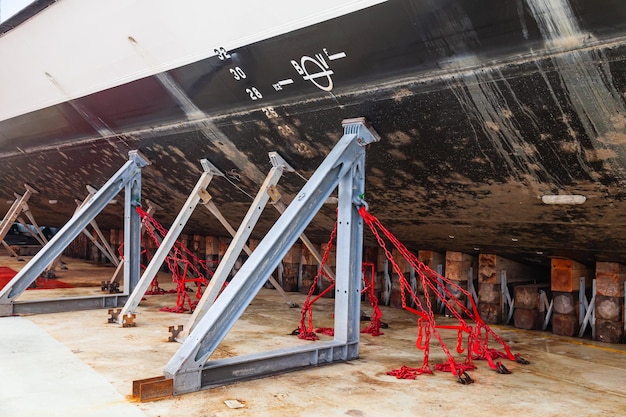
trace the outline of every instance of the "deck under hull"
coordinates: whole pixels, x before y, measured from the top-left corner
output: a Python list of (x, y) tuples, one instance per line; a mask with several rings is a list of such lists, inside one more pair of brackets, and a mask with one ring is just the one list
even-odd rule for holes
[[(163, 207), (156, 217), (166, 225), (171, 223), (201, 172), (199, 159), (207, 158), (228, 177), (212, 181), (209, 192), (234, 224), (239, 223), (270, 166), (267, 152), (278, 151), (304, 178), (312, 173), (341, 135), (341, 119), (365, 116), (383, 139), (367, 149), (367, 198), (371, 211), (406, 244), (415, 249), (485, 252), (541, 263), (553, 256), (566, 256), (583, 262), (626, 261), (625, 183), (626, 174), (626, 4), (610, 0), (428, 1), (391, 1), (208, 57), (195, 62), (102, 91), (0, 121), (0, 197), (4, 203), (27, 182), (41, 192), (32, 198), (31, 209), (40, 223), (61, 226), (75, 209), (74, 199), (85, 197), (85, 184), (100, 185), (126, 161), (128, 150), (139, 149), (152, 163), (143, 174), (143, 195)], [(326, 240), (332, 227), (334, 207), (328, 206), (306, 233), (319, 242)], [(194, 233), (225, 234), (220, 225), (206, 212), (197, 211), (188, 227)], [(583, 205), (543, 205), (542, 195), (577, 194), (588, 198)], [(290, 199), (304, 183), (301, 176), (286, 174), (280, 185), (286, 199)], [(103, 227), (120, 228), (122, 211), (111, 206), (97, 219)], [(268, 209), (254, 235), (260, 237), (278, 216)], [(130, 37), (128, 41), (141, 53), (141, 41)], [(53, 84), (58, 76), (48, 74)]]

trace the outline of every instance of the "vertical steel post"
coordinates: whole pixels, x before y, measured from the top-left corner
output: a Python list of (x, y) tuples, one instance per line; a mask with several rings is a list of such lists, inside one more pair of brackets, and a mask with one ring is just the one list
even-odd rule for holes
[(365, 161), (365, 156), (363, 152), (352, 165), (350, 174), (343, 176), (339, 182), (336, 257), (335, 311), (334, 318), (334, 335), (335, 341), (347, 344), (348, 348), (343, 354), (345, 360), (358, 357), (358, 344), (351, 344), (359, 339), (360, 303), (361, 276), (362, 274), (363, 222), (355, 203), (360, 205), (360, 198), (364, 193), (365, 173), (363, 172)]
[[(164, 371), (166, 378), (173, 378), (173, 394), (179, 394), (198, 390), (202, 388), (317, 365), (355, 359), (358, 355), (360, 293), (362, 246), (362, 221), (354, 204), (362, 204), (358, 198), (364, 191), (364, 146), (380, 139), (362, 118), (343, 121), (344, 135), (247, 260), (207, 313), (198, 323), (166, 366)], [(323, 342), (221, 360), (207, 362), (214, 351), (231, 329), (289, 249), (302, 233), (331, 193), (338, 185), (339, 191), (337, 281), (335, 307), (335, 336), (333, 342)]]
[(124, 264), (124, 293), (131, 294), (139, 281), (140, 271), (140, 262), (141, 242), (140, 237), (141, 219), (135, 208), (141, 204), (141, 175), (138, 171), (125, 186), (124, 226), (124, 259), (127, 260)]

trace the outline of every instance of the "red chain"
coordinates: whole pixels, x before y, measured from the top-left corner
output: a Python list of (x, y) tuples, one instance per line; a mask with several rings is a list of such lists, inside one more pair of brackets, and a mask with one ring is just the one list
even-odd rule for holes
[[(164, 311), (181, 313), (187, 310), (185, 303), (187, 304), (189, 310), (193, 310), (202, 296), (202, 289), (207, 286), (210, 279), (214, 273), (207, 267), (206, 261), (202, 260), (197, 257), (185, 246), (181, 242), (177, 240), (171, 249), (169, 254), (165, 257), (165, 261), (172, 274), (172, 280), (176, 285), (177, 301), (175, 307), (165, 307), (159, 310)], [(140, 216), (145, 225), (145, 230), (157, 247), (166, 235), (168, 231), (148, 213), (138, 206), (136, 210)], [(188, 293), (187, 283), (195, 283), (197, 288), (195, 295), (196, 301), (192, 301)], [(156, 285), (158, 288), (158, 281)]]
[[(313, 329), (312, 316), (312, 304), (335, 287), (335, 282), (333, 278), (327, 275), (324, 271), (324, 267), (327, 263), (328, 258), (334, 241), (335, 241), (337, 230), (337, 224), (336, 221), (328, 243), (322, 257), (322, 260), (317, 273), (310, 288), (302, 309), (298, 337), (305, 340), (319, 340)], [(317, 287), (318, 283), (322, 276), (322, 275), (331, 281), (331, 285), (321, 292), (317, 297), (312, 300), (311, 299)], [(305, 321), (307, 321), (307, 325), (305, 325)]]
[[(493, 358), (500, 357), (514, 360), (518, 359), (511, 352), (509, 346), (481, 319), (471, 294), (456, 283), (440, 275), (425, 265), (412, 253), (365, 208), (361, 206), (359, 213), (371, 230), (392, 266), (393, 271), (399, 278), (401, 295), (403, 308), (418, 315), (418, 335), (416, 343), (417, 348), (424, 350), (424, 361), (421, 368), (411, 368), (403, 367), (390, 373), (396, 377), (415, 378), (416, 375), (430, 371), (428, 360), (431, 333), (435, 336), (448, 360), (436, 366), (437, 370), (448, 371), (457, 376), (468, 370), (474, 369), (473, 359), (484, 359), (488, 361), (490, 366), (495, 369), (498, 365), (493, 363)], [(393, 258), (392, 254), (378, 230), (387, 238), (398, 251), (410, 264), (419, 276), (423, 288), (426, 307), (423, 305), (406, 279), (402, 271)], [(458, 321), (458, 325), (450, 326), (442, 326), (436, 324), (431, 302), (431, 293), (437, 296)], [(458, 332), (456, 349), (458, 353), (466, 352), (465, 360), (461, 364), (457, 363), (442, 339), (438, 329), (454, 329)], [(489, 334), (502, 345), (504, 353), (488, 347)], [(459, 292), (465, 295), (471, 301), (471, 311), (453, 294)], [(406, 293), (410, 295), (417, 309), (407, 306)], [(463, 314), (475, 322), (475, 327), (470, 326), (463, 318)], [(463, 333), (468, 333), (467, 348), (463, 348)], [(482, 331), (486, 332), (485, 337), (481, 338)], [(439, 282), (445, 284), (441, 288)]]
[(363, 291), (367, 293), (371, 305), (373, 309), (370, 324), (360, 331), (363, 333), (367, 333), (373, 336), (378, 336), (384, 334), (380, 329), (381, 327), (381, 321), (382, 313), (378, 305), (378, 299), (375, 293), (375, 279), (376, 275), (375, 270), (375, 265), (372, 263), (362, 263), (362, 275), (364, 283), (366, 282), (366, 268), (370, 268), (370, 283), (364, 287)]

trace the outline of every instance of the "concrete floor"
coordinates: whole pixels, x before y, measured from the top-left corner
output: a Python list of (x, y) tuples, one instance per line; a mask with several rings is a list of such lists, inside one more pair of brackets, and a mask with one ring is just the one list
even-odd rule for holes
[[(175, 305), (175, 295), (148, 296), (141, 305), (136, 328), (124, 328), (108, 323), (106, 310), (36, 315), (23, 318), (0, 318), (3, 337), (17, 342), (0, 343), (0, 369), (14, 369), (0, 380), (0, 416), (45, 415), (99, 415), (98, 410), (121, 406), (111, 415), (120, 416), (222, 416), (384, 416), (397, 415), (485, 417), (492, 416), (626, 416), (626, 345), (610, 345), (583, 339), (555, 336), (550, 333), (523, 331), (507, 326), (493, 327), (511, 345), (513, 350), (532, 362), (528, 366), (507, 362), (512, 375), (498, 375), (482, 361), (477, 361), (478, 369), (469, 373), (476, 382), (467, 386), (457, 383), (450, 374), (438, 372), (411, 380), (398, 380), (385, 373), (402, 365), (420, 366), (423, 354), (415, 348), (416, 318), (403, 310), (383, 307), (383, 320), (391, 325), (381, 337), (362, 335), (359, 359), (348, 363), (315, 368), (208, 390), (150, 403), (132, 403), (129, 398), (133, 380), (162, 375), (162, 368), (180, 345), (167, 342), (169, 325), (185, 324), (188, 315), (159, 312), (158, 307)], [(215, 353), (212, 359), (308, 343), (288, 334), (299, 325), (299, 309), (289, 309), (274, 289), (263, 289)], [(68, 282), (98, 281), (112, 273), (112, 268), (99, 268), (81, 261), (71, 261), (69, 271), (60, 271), (59, 279)], [(95, 381), (102, 398), (93, 400), (93, 409), (86, 413), (82, 405), (72, 405), (72, 399), (81, 394), (76, 385), (64, 386), (61, 381), (84, 378)], [(313, 310), (316, 326), (332, 326), (332, 299), (321, 299)], [(69, 290), (38, 290), (25, 292), (21, 299), (50, 296)], [(44, 353), (34, 348), (47, 335), (55, 339), (58, 346)], [(437, 344), (431, 346), (431, 365), (440, 362), (444, 357)], [(98, 288), (80, 287), (68, 291), (73, 294), (100, 292)], [(449, 346), (455, 346), (455, 332), (443, 333)], [(42, 362), (56, 362), (65, 372), (43, 366)], [(235, 399), (244, 407), (234, 410), (225, 403)], [(42, 336), (34, 339), (22, 333), (26, 328)], [(288, 293), (301, 305), (305, 295)], [(15, 343), (32, 346), (17, 353)], [(12, 260), (0, 257), (0, 265), (11, 266)], [(172, 286), (164, 274), (161, 286)], [(364, 311), (371, 312), (369, 305), (363, 304)], [(29, 387), (38, 380), (36, 390)], [(34, 366), (26, 366), (29, 357)]]

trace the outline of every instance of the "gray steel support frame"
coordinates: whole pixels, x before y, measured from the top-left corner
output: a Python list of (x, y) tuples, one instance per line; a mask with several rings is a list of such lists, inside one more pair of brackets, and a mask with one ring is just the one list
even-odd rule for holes
[(87, 203), (83, 205), (56, 235), (18, 273), (0, 292), (0, 316), (8, 316), (25, 312), (34, 313), (45, 313), (63, 311), (71, 311), (116, 306), (120, 300), (127, 298), (119, 295), (40, 300), (32, 301), (15, 301), (87, 226), (123, 188), (125, 192), (124, 237), (124, 256), (126, 260), (124, 267), (124, 295), (128, 295), (138, 281), (140, 269), (140, 218), (134, 207), (141, 202), (141, 169), (150, 163), (137, 151), (130, 151), (128, 160)]
[(39, 193), (27, 184), (25, 184), (26, 192), (22, 195), (15, 194), (16, 199), (14, 201), (11, 207), (3, 219), (0, 223), (0, 241), (10, 254), (15, 257), (19, 257), (18, 255), (4, 240), (12, 225), (20, 215), (27, 205), (27, 202), (32, 195)]
[[(187, 330), (181, 333), (180, 340), (184, 339), (193, 329), (201, 317), (203, 317), (214, 303), (242, 250), (246, 249), (247, 254), (251, 255), (252, 251), (245, 245), (270, 198), (270, 194), (285, 171), (293, 172), (293, 168), (279, 155), (275, 152), (270, 152), (270, 159), (272, 166), (253, 202), (242, 221), (207, 287), (202, 297), (191, 316), (187, 324)], [(277, 282), (275, 287), (282, 289)]]
[[(244, 264), (207, 313), (200, 321), (165, 367), (164, 371), (165, 377), (173, 379), (173, 394), (180, 394), (237, 381), (255, 378), (296, 369), (341, 361), (345, 361), (357, 358), (359, 353), (359, 321), (363, 225), (357, 206), (364, 191), (365, 173), (365, 145), (379, 140), (378, 135), (368, 127), (364, 119), (350, 119), (343, 122), (344, 134), (340, 140)], [(337, 246), (337, 278), (335, 292), (335, 335), (333, 341), (312, 343), (308, 345), (226, 359), (207, 362), (212, 354), (242, 314), (271, 274), (337, 186), (339, 187)]]
[(118, 317), (119, 324), (123, 324), (123, 317), (128, 316), (134, 313), (150, 284), (158, 272), (166, 258), (196, 207), (200, 200), (207, 200), (211, 198), (206, 189), (214, 176), (222, 176), (224, 175), (206, 159), (202, 159), (201, 164), (203, 168), (203, 172), (182, 208), (174, 221), (173, 225), (163, 239), (154, 255), (134, 289), (122, 309)]

